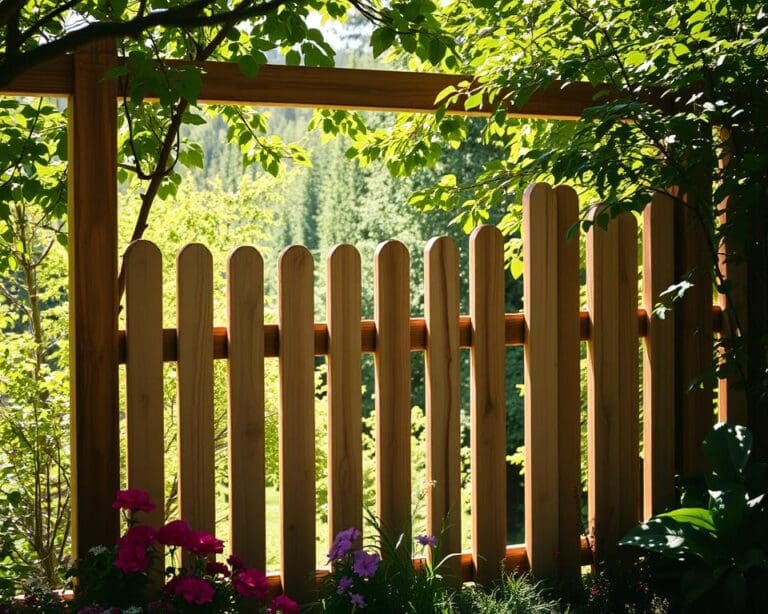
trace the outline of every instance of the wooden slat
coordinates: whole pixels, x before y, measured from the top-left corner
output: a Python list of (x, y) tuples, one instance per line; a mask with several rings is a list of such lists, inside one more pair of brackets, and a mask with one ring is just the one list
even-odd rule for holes
[(164, 477), (163, 378), (162, 343), (162, 266), (160, 250), (152, 242), (141, 240), (131, 244), (125, 252), (126, 284), (126, 328), (130, 337), (126, 361), (127, 479), (129, 488), (146, 490), (157, 506), (154, 511), (144, 515), (142, 521), (158, 529), (164, 521), (165, 486)]
[(578, 199), (573, 189), (562, 186), (553, 191), (549, 185), (540, 183), (529, 187), (524, 196), (524, 240), (526, 329), (525, 364), (526, 538), (532, 570), (539, 577), (559, 575), (574, 578), (579, 574), (580, 496), (580, 445), (579, 276), (578, 239), (567, 240), (568, 229), (578, 220)]
[(634, 320), (637, 307), (637, 254), (636, 221), (630, 213), (611, 220), (606, 231), (594, 225), (587, 235), (587, 300), (591, 318), (591, 338), (588, 343), (588, 474), (589, 522), (597, 560), (604, 560), (612, 556), (618, 539), (638, 521), (640, 508), (640, 487), (638, 383), (638, 353)]
[[(720, 229), (726, 231), (726, 236), (721, 239), (719, 262), (720, 270), (729, 287), (728, 295), (718, 292), (718, 303), (723, 311), (724, 329), (720, 337), (732, 347), (749, 340), (748, 333), (748, 289), (749, 283), (748, 266), (743, 247), (727, 237), (737, 234), (736, 230), (738, 222), (738, 201), (731, 194), (720, 205)], [(731, 376), (718, 380), (719, 420), (744, 425), (748, 424), (748, 407), (745, 381), (749, 376), (749, 369), (747, 361), (748, 348), (744, 347), (738, 363)], [(718, 162), (723, 170), (731, 163), (734, 144), (728, 129), (722, 128), (720, 135), (723, 145), (723, 154)], [(755, 429), (754, 416), (749, 428)]]
[(712, 302), (712, 265), (706, 237), (689, 207), (675, 207), (675, 277), (677, 281), (686, 279), (693, 285), (674, 306), (676, 335), (675, 353), (676, 361), (676, 402), (676, 472), (685, 475), (701, 475), (707, 468), (701, 449), (701, 445), (714, 420), (713, 403), (713, 391), (710, 385), (695, 386), (695, 381), (712, 368), (713, 330), (708, 311)]
[[(506, 346), (523, 346), (525, 336), (525, 320), (522, 313), (506, 313), (505, 318), (505, 328), (504, 337)], [(422, 318), (410, 318), (410, 351), (424, 351), (427, 345), (426, 320)], [(363, 319), (360, 323), (361, 349), (363, 353), (375, 352), (376, 342), (375, 321)], [(279, 337), (277, 325), (265, 324), (264, 329), (265, 357), (275, 357), (279, 356)], [(175, 329), (163, 329), (163, 361), (172, 362), (177, 361), (177, 342)], [(314, 323), (314, 353), (319, 356), (328, 354), (328, 333), (326, 323)], [(227, 359), (227, 330), (223, 327), (213, 327), (214, 345), (214, 359)], [(471, 348), (472, 330), (469, 316), (464, 315), (459, 317), (459, 340), (461, 348)], [(579, 332), (581, 341), (589, 339), (590, 332), (589, 313), (582, 310), (579, 315)], [(645, 309), (638, 309), (637, 314), (637, 337), (646, 337), (647, 315)], [(720, 307), (716, 305), (712, 307), (712, 323), (714, 332), (720, 332), (722, 325), (722, 312)], [(124, 364), (126, 357), (125, 331), (118, 331), (119, 343), (119, 361)]]
[(537, 183), (528, 187), (523, 196), (524, 298), (526, 325), (524, 353), (524, 394), (525, 416), (524, 424), (525, 458), (525, 539), (532, 571), (538, 578), (555, 576), (559, 546), (559, 477), (558, 473), (559, 423), (558, 419), (559, 397), (558, 331), (567, 326), (558, 321), (559, 282), (558, 238), (558, 209), (555, 195), (549, 184)]
[[(429, 534), (440, 536), (440, 552), (446, 554), (461, 551), (461, 486), (459, 356), (459, 256), (455, 242), (446, 236), (428, 241), (424, 254), (425, 315), (427, 327), (427, 346), (425, 356), (425, 395), (427, 426), (427, 452), (426, 469), (427, 491), (427, 530)], [(460, 577), (460, 561), (455, 558), (448, 561), (450, 576)]]
[[(648, 321), (644, 347), (643, 377), (644, 483), (644, 514), (646, 518), (659, 513), (674, 503), (675, 447), (675, 322), (674, 315), (668, 314), (664, 319), (653, 315)], [(664, 301), (659, 295), (674, 283), (674, 202), (668, 196), (657, 194), (643, 212), (643, 306), (648, 313), (652, 313), (655, 306)]]
[(229, 478), (230, 546), (248, 565), (264, 570), (266, 563), (265, 471), (264, 394), (264, 295), (263, 260), (256, 248), (244, 246), (235, 250), (228, 259), (227, 281), (228, 299), (228, 443)]
[(280, 338), (279, 374), (280, 378), (279, 440), (281, 537), (281, 568), (283, 585), (287, 593), (302, 603), (311, 600), (313, 587), (309, 581), (315, 569), (315, 510), (314, 390), (313, 313), (313, 263), (311, 253), (301, 245), (284, 249), (279, 258), (278, 310), (279, 314)]
[(579, 578), (581, 561), (581, 536), (583, 528), (581, 517), (582, 502), (581, 495), (581, 417), (580, 318), (579, 237), (568, 239), (569, 231), (578, 222), (579, 210), (578, 196), (571, 187), (559, 186), (554, 189), (558, 205), (558, 392), (558, 430), (559, 522), (560, 526), (559, 549), (559, 570), (563, 578), (573, 581)]
[(212, 285), (212, 257), (207, 248), (199, 244), (189, 244), (181, 250), (177, 259), (178, 370), (177, 379), (179, 476), (179, 515), (196, 530), (215, 533), (213, 378), (212, 317), (213, 308)]
[(472, 547), (477, 581), (487, 586), (499, 576), (500, 562), (504, 557), (506, 538), (506, 422), (505, 395), (504, 298), (505, 293), (503, 239), (498, 229), (492, 226), (481, 226), (472, 233), (470, 240), (470, 314), (472, 321), (472, 347), (470, 353), (471, 381), (470, 385), (472, 500)]
[(120, 473), (117, 323), (117, 116), (115, 83), (101, 81), (102, 74), (115, 63), (115, 49), (111, 42), (105, 41), (82, 49), (73, 59), (73, 97), (69, 101), (69, 166), (68, 177), (69, 279), (71, 399), (72, 555), (76, 558), (98, 544), (108, 545), (115, 542), (119, 533), (119, 516), (111, 504), (120, 485)]
[(352, 245), (338, 245), (330, 252), (327, 261), (328, 375), (328, 472), (329, 536), (331, 541), (339, 531), (352, 527), (362, 530), (363, 495), (362, 490), (361, 338), (359, 328), (361, 309), (361, 265), (359, 252)]
[(410, 526), (411, 484), (410, 449), (410, 341), (408, 331), (408, 323), (410, 312), (410, 275), (408, 250), (401, 242), (392, 240), (381, 244), (376, 248), (374, 270), (374, 310), (377, 336), (375, 358), (376, 461), (377, 465), (377, 514), (383, 528), (392, 537), (397, 537)]

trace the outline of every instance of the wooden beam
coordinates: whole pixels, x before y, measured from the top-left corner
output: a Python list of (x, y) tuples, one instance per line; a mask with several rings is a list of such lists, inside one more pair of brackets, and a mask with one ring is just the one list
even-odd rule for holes
[(117, 127), (116, 82), (100, 80), (116, 59), (114, 44), (106, 41), (81, 49), (73, 58), (73, 95), (69, 102), (69, 289), (70, 321), (71, 417), (72, 535), (73, 557), (77, 558), (95, 545), (115, 543), (119, 533), (118, 512), (110, 508), (120, 484), (120, 454), (118, 401), (117, 268)]
[[(194, 63), (170, 59), (169, 64), (177, 68), (194, 64), (203, 69), (203, 86), (198, 98), (200, 103), (213, 104), (321, 108), (430, 113), (436, 111), (435, 98), (446, 87), (463, 81), (472, 80), (472, 76), (398, 71), (273, 65), (262, 66), (255, 78), (246, 77), (234, 62), (204, 62)], [(579, 117), (584, 109), (594, 104), (596, 94), (606, 88), (583, 82), (569, 83), (557, 81), (541, 92), (534, 93), (523, 107), (509, 107), (508, 115), (512, 117), (548, 119), (574, 119)], [(0, 91), (3, 95), (66, 96), (72, 93), (74, 72), (72, 56), (65, 56), (26, 71)], [(660, 91), (652, 91), (642, 97), (667, 112), (672, 110), (672, 96), (663, 97)], [(463, 108), (463, 102), (450, 107), (452, 113), (473, 116), (485, 116), (490, 111), (487, 105), (467, 113)]]

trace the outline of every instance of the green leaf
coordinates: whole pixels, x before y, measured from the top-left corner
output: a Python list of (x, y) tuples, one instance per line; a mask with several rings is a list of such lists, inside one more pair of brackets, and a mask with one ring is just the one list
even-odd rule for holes
[(737, 482), (743, 480), (743, 473), (749, 459), (752, 447), (752, 435), (746, 427), (727, 423), (716, 424), (703, 443), (703, 452), (709, 463), (714, 477), (725, 482)]
[(391, 28), (385, 27), (383, 28), (379, 28), (374, 31), (371, 36), (371, 43), (373, 55), (374, 57), (378, 57), (385, 51), (391, 47), (395, 39), (395, 33)]

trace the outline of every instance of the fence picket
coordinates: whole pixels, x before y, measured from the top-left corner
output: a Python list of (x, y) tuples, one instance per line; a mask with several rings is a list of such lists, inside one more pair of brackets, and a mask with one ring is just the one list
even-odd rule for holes
[(230, 548), (250, 566), (264, 569), (266, 562), (265, 475), (264, 397), (264, 336), (263, 259), (254, 247), (244, 246), (234, 250), (227, 261), (228, 355), (228, 435)]
[(524, 286), (526, 330), (525, 341), (525, 448), (526, 452), (525, 499), (526, 541), (531, 568), (538, 577), (552, 576), (556, 573), (573, 577), (579, 573), (580, 535), (580, 479), (579, 312), (578, 239), (567, 240), (568, 228), (578, 220), (578, 199), (572, 189), (561, 186), (554, 190), (548, 184), (536, 183), (525, 191), (523, 213), (524, 235)]
[(587, 235), (587, 298), (591, 321), (591, 332), (588, 344), (588, 448), (589, 480), (588, 491), (590, 527), (598, 560), (604, 560), (613, 554), (617, 540), (639, 520), (641, 496), (639, 445), (638, 355), (636, 321), (637, 299), (637, 225), (633, 214), (623, 214), (610, 221), (606, 230), (594, 225)]
[(126, 420), (127, 450), (126, 454), (128, 487), (147, 491), (157, 506), (153, 511), (146, 514), (146, 523), (157, 528), (162, 524), (165, 498), (164, 489), (163, 381), (162, 334), (162, 257), (158, 248), (149, 241), (142, 240), (130, 244), (125, 254), (126, 328), (131, 340), (127, 347), (126, 360)]
[(374, 272), (374, 315), (376, 326), (375, 379), (377, 488), (377, 513), (382, 526), (393, 537), (400, 535), (410, 525), (411, 480), (410, 463), (410, 341), (409, 328), (410, 306), (410, 275), (408, 250), (401, 242), (392, 240), (381, 244), (376, 248)]
[(283, 589), (294, 598), (302, 602), (310, 601), (314, 590), (312, 579), (315, 569), (315, 535), (314, 381), (313, 274), (313, 261), (310, 252), (303, 246), (292, 246), (282, 251), (279, 260), (278, 304), (280, 333), (279, 375), (280, 379), (279, 441), (281, 532), (281, 573)]
[(488, 585), (498, 577), (500, 563), (505, 556), (506, 528), (506, 420), (505, 395), (504, 297), (505, 293), (503, 239), (498, 229), (491, 226), (481, 226), (472, 233), (470, 240), (470, 315), (472, 322), (472, 346), (470, 352), (471, 380), (470, 388), (471, 434), (472, 506), (473, 528), (472, 532), (473, 556), (476, 581)]
[(212, 315), (213, 307), (212, 284), (212, 258), (208, 249), (201, 244), (189, 244), (180, 251), (177, 260), (178, 371), (177, 380), (179, 479), (179, 510), (181, 517), (197, 530), (215, 533), (213, 391), (213, 356)]
[[(430, 535), (441, 535), (441, 551), (446, 553), (461, 552), (461, 481), (459, 367), (459, 270), (458, 249), (454, 241), (446, 236), (429, 240), (425, 248), (424, 259), (425, 310), (427, 332), (427, 343), (425, 355), (425, 395), (427, 426), (427, 530)], [(451, 576), (460, 577), (460, 561), (455, 557), (449, 561)]]
[(644, 420), (644, 514), (646, 518), (661, 512), (674, 502), (675, 440), (675, 316), (662, 318), (652, 315), (655, 305), (660, 302), (660, 294), (674, 283), (674, 203), (670, 197), (657, 193), (644, 211), (643, 236), (643, 303), (648, 316), (647, 331), (644, 346), (643, 381)]
[(360, 323), (361, 315), (361, 266), (359, 252), (352, 245), (337, 245), (327, 257), (327, 317), (329, 343), (327, 363), (328, 375), (328, 481), (329, 531), (331, 540), (340, 531), (350, 527), (362, 528), (363, 495), (362, 490), (362, 458), (361, 347)]

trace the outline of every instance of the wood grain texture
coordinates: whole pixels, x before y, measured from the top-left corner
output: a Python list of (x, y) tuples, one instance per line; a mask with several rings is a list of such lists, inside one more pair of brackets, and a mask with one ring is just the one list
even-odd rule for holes
[(362, 461), (361, 340), (359, 324), (361, 317), (361, 265), (359, 252), (352, 245), (337, 245), (329, 254), (326, 262), (327, 282), (328, 354), (327, 362), (328, 410), (328, 491), (330, 544), (337, 532), (352, 527), (362, 529), (363, 492)]
[(693, 285), (675, 305), (675, 356), (677, 361), (675, 370), (676, 444), (676, 472), (685, 475), (700, 475), (706, 470), (706, 464), (701, 449), (701, 443), (706, 436), (714, 420), (713, 407), (713, 390), (709, 385), (697, 386), (695, 380), (710, 369), (712, 364), (714, 334), (708, 312), (712, 299), (713, 290), (711, 258), (706, 238), (689, 207), (675, 207), (675, 281), (686, 279)]
[[(721, 273), (729, 286), (728, 294), (718, 293), (718, 303), (722, 309), (724, 326), (720, 336), (722, 342), (727, 343), (732, 347), (749, 339), (748, 334), (748, 310), (749, 268), (743, 247), (726, 235), (721, 240), (719, 258), (719, 266)], [(742, 374), (748, 378), (749, 370), (747, 358), (749, 350), (744, 348), (737, 368), (732, 375), (726, 378), (718, 379), (718, 400), (719, 420), (749, 426), (754, 430), (756, 425), (750, 422), (748, 408), (747, 395)], [(721, 230), (738, 225), (738, 200), (731, 194), (719, 206), (721, 213), (719, 221)], [(734, 145), (730, 131), (723, 127), (720, 132), (720, 137), (723, 144), (723, 154), (718, 161), (723, 170), (731, 163)]]
[(588, 343), (588, 472), (589, 524), (597, 560), (605, 560), (614, 556), (617, 540), (639, 520), (641, 499), (639, 445), (638, 352), (634, 322), (637, 306), (637, 246), (635, 218), (629, 213), (611, 220), (606, 231), (594, 225), (587, 235), (587, 299), (591, 320), (591, 337)]
[[(664, 319), (654, 315), (648, 320), (643, 357), (643, 402), (644, 406), (643, 433), (644, 448), (643, 515), (648, 518), (663, 511), (675, 502), (674, 478), (675, 466), (675, 316), (668, 314)], [(674, 271), (674, 201), (666, 195), (656, 194), (643, 213), (643, 306), (648, 313), (652, 313), (656, 305), (665, 301), (660, 295), (675, 282)]]
[[(504, 317), (505, 325), (504, 340), (506, 346), (523, 346), (525, 337), (525, 320), (522, 313), (506, 313)], [(425, 318), (410, 318), (410, 351), (426, 350), (427, 342), (427, 327)], [(363, 319), (360, 323), (361, 347), (363, 353), (373, 353), (376, 347), (376, 336), (375, 321)], [(278, 326), (273, 324), (265, 324), (264, 331), (265, 357), (275, 357), (279, 356), (279, 341)], [(175, 329), (163, 329), (163, 362), (175, 362), (177, 358), (177, 334)], [(328, 354), (328, 334), (327, 323), (317, 321), (314, 325), (314, 353), (319, 356)], [(214, 359), (223, 359), (227, 357), (227, 329), (223, 327), (213, 327), (214, 345)], [(472, 341), (472, 334), (470, 317), (462, 314), (459, 318), (459, 340), (461, 348), (470, 348)], [(579, 333), (581, 341), (589, 339), (590, 331), (589, 313), (582, 310), (579, 314)], [(647, 321), (647, 312), (643, 309), (637, 309), (637, 335), (642, 338), (646, 335)], [(712, 308), (712, 325), (715, 332), (722, 330), (722, 309), (715, 304)], [(125, 364), (126, 356), (125, 331), (118, 331), (119, 349), (119, 362)]]
[(264, 390), (264, 286), (263, 259), (255, 247), (243, 246), (233, 251), (227, 263), (228, 355), (228, 442), (230, 548), (244, 560), (246, 565), (264, 569), (266, 565), (265, 473)]
[(145, 490), (157, 505), (153, 511), (143, 515), (142, 521), (158, 529), (164, 522), (165, 483), (164, 478), (163, 372), (162, 349), (162, 257), (159, 249), (152, 242), (141, 240), (130, 244), (124, 256), (126, 275), (126, 329), (130, 339), (127, 349), (126, 372), (126, 389), (127, 477), (128, 487)]
[(504, 298), (505, 293), (503, 243), (501, 233), (494, 226), (480, 226), (470, 236), (470, 315), (472, 322), (472, 345), (470, 353), (471, 468), (473, 479), (472, 487), (473, 553), (477, 582), (487, 586), (497, 579), (500, 571), (500, 561), (504, 558), (506, 537), (506, 422), (505, 395)]
[(178, 361), (177, 381), (179, 480), (179, 515), (198, 531), (215, 532), (213, 377), (212, 315), (213, 311), (212, 278), (212, 258), (208, 248), (199, 244), (189, 244), (180, 251), (177, 260), (177, 295)]
[[(328, 108), (389, 111), (434, 112), (437, 107), (434, 103), (437, 94), (446, 87), (473, 78), (468, 76), (431, 73), (274, 65), (263, 65), (255, 78), (246, 77), (235, 63), (219, 62), (196, 63), (203, 69), (203, 86), (198, 99), (202, 103)], [(509, 106), (509, 115), (530, 118), (575, 119), (588, 107), (593, 105), (597, 93), (608, 88), (584, 83), (555, 82), (543, 91), (534, 93), (522, 107)], [(73, 91), (74, 72), (71, 56), (64, 56), (28, 70), (0, 89), (4, 95), (67, 96)], [(640, 93), (641, 98), (668, 113), (672, 111), (673, 95), (663, 96), (661, 89)], [(451, 107), (449, 111), (465, 115), (486, 115), (489, 107), (466, 112), (461, 102)], [(180, 68), (192, 63), (170, 59), (169, 64)]]
[[(407, 248), (401, 242), (392, 240), (381, 244), (376, 248), (374, 264), (374, 314), (376, 326), (375, 381), (377, 491), (377, 514), (383, 529), (394, 539), (409, 528), (411, 511), (410, 421), (411, 403), (410, 374), (410, 343), (408, 322), (410, 315), (410, 262)], [(407, 534), (404, 539), (411, 540)]]
[(313, 260), (308, 250), (300, 245), (284, 249), (279, 258), (278, 293), (278, 306), (280, 333), (279, 373), (280, 377), (279, 440), (281, 537), (281, 565), (282, 581), (286, 592), (302, 603), (311, 600), (314, 587), (310, 579), (315, 569), (315, 519), (314, 390), (313, 315)]
[[(429, 240), (424, 251), (425, 316), (427, 327), (427, 346), (425, 354), (425, 396), (427, 427), (426, 491), (427, 495), (427, 532), (431, 535), (440, 535), (441, 553), (459, 552), (461, 548), (461, 479), (460, 426), (459, 283), (459, 253), (455, 242), (446, 236)], [(460, 561), (455, 557), (447, 562), (449, 574), (458, 579), (460, 573)]]
[(558, 420), (559, 396), (558, 332), (563, 326), (558, 320), (559, 311), (558, 208), (555, 193), (547, 183), (537, 183), (528, 187), (523, 196), (524, 298), (526, 326), (524, 360), (525, 522), (525, 537), (531, 568), (537, 577), (553, 577), (557, 569), (557, 555), (559, 548), (559, 468), (558, 457), (560, 424)]
[(582, 523), (581, 514), (582, 505), (581, 466), (581, 412), (580, 317), (579, 236), (568, 239), (570, 229), (578, 222), (579, 210), (578, 196), (572, 188), (567, 186), (557, 186), (555, 190), (558, 207), (558, 391), (558, 449), (559, 505), (559, 572), (564, 579), (575, 580), (580, 576)]
[(112, 42), (105, 41), (82, 49), (73, 57), (73, 96), (69, 101), (68, 121), (69, 155), (68, 187), (70, 351), (72, 539), (73, 557), (78, 557), (99, 544), (112, 545), (119, 536), (119, 516), (110, 506), (120, 483), (117, 317), (117, 130), (116, 85), (114, 81), (103, 81), (102, 76), (117, 60)]

